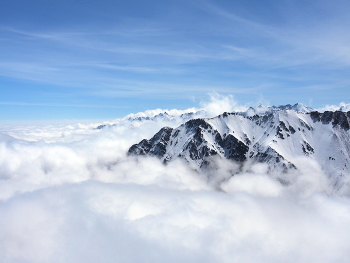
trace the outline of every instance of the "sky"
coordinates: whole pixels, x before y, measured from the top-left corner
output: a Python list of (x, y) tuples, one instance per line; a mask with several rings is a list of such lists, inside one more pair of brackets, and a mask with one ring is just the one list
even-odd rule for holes
[[(342, 177), (338, 186), (321, 170), (321, 165), (302, 156), (299, 161), (303, 164), (298, 171), (272, 177), (265, 164), (256, 164), (231, 176), (240, 166), (226, 160), (218, 160), (218, 169), (209, 173), (191, 170), (180, 158), (166, 165), (156, 158), (135, 158), (126, 156), (129, 147), (145, 138), (150, 138), (163, 126), (177, 127), (179, 123), (168, 120), (131, 122), (122, 117), (130, 113), (140, 113), (134, 116), (153, 115), (168, 109), (177, 114), (195, 109), (204, 109), (213, 115), (261, 103), (269, 105), (303, 103), (314, 108), (337, 109), (336, 105), (349, 105), (350, 67), (350, 2), (343, 0), (328, 1), (298, 0), (265, 1), (251, 0), (238, 1), (180, 0), (149, 1), (89, 0), (13, 0), (0, 3), (0, 261), (8, 263), (23, 262), (131, 262), (350, 262), (350, 185), (348, 176)], [(118, 124), (104, 129), (95, 129), (99, 124)], [(17, 120), (18, 125), (3, 125)], [(35, 121), (44, 121), (42, 125), (34, 125)]]
[(254, 105), (261, 102), (271, 105), (293, 104), (299, 102), (318, 109), (328, 104), (337, 105), (342, 102), (348, 103), (350, 80), (350, 2), (345, 0), (326, 1), (284, 0), (213, 1), (207, 0), (122, 1), (108, 0), (95, 1), (69, 0), (56, 1), (50, 0), (14, 0), (0, 2), (0, 121), (17, 120), (102, 119), (118, 118), (128, 114), (156, 108), (171, 108), (184, 109), (197, 106), (208, 97), (208, 93), (216, 92), (224, 96), (231, 95), (242, 104)]

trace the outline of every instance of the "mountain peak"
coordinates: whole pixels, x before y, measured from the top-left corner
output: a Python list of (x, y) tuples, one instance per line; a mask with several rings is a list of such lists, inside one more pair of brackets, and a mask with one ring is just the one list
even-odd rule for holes
[(261, 104), (259, 104), (256, 108), (252, 107), (249, 107), (247, 111), (243, 112), (242, 114), (246, 116), (263, 115), (269, 114), (280, 111), (291, 110), (298, 112), (307, 113), (313, 111), (313, 109), (301, 103), (297, 103), (293, 105), (289, 104), (276, 106), (265, 106)]
[[(291, 169), (298, 169), (298, 158), (303, 157), (317, 161), (324, 171), (329, 174), (335, 174), (335, 177), (342, 174), (350, 174), (350, 150), (348, 146), (350, 141), (350, 112), (345, 113), (339, 111), (322, 113), (315, 111), (309, 112), (311, 108), (299, 103), (275, 107), (269, 107), (270, 114), (252, 115), (237, 113), (225, 113), (213, 118), (192, 119), (174, 129), (164, 128), (149, 140), (144, 140), (129, 149), (129, 155), (151, 155), (159, 157), (166, 163), (176, 158), (183, 158), (195, 169), (206, 169), (215, 158), (223, 158), (233, 160), (241, 167), (246, 167), (250, 163), (265, 163), (269, 166), (269, 170), (274, 173), (282, 174)], [(256, 110), (250, 107), (251, 111)]]
[(294, 104), (291, 108), (296, 111), (305, 113), (313, 111), (313, 109), (312, 108), (305, 105), (301, 103), (298, 103)]

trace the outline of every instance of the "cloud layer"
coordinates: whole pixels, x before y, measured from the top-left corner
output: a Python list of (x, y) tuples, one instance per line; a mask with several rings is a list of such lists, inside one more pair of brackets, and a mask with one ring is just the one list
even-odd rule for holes
[[(182, 160), (176, 160), (164, 166), (157, 158), (126, 158), (126, 151), (130, 145), (154, 134), (161, 126), (178, 124), (173, 122), (159, 122), (142, 121), (133, 125), (125, 121), (115, 126), (100, 130), (93, 129), (97, 124), (78, 124), (65, 126), (13, 127), (3, 134), (0, 141), (0, 262), (184, 262), (348, 262), (350, 258), (350, 207), (349, 190), (340, 192), (335, 190), (329, 178), (325, 176), (316, 164), (303, 164), (299, 173), (270, 176), (266, 174), (267, 166), (260, 164), (232, 177), (232, 171), (237, 170), (237, 164), (224, 160), (218, 161), (217, 167), (204, 174), (191, 170)], [(207, 103), (211, 109), (216, 109), (214, 104)], [(284, 184), (280, 183), (282, 177)]]

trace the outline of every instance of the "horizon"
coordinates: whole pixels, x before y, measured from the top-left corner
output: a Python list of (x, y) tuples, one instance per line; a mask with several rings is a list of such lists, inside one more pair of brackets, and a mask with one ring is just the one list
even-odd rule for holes
[(147, 109), (143, 111), (135, 112), (127, 112), (119, 117), (103, 118), (71, 119), (68, 118), (64, 119), (18, 119), (0, 120), (0, 125), (5, 126), (26, 126), (57, 125), (70, 125), (79, 123), (86, 124), (90, 124), (95, 123), (95, 124), (112, 122), (118, 120), (129, 117), (145, 116), (152, 117), (161, 113), (167, 113), (172, 115), (172, 111), (175, 115), (189, 112), (194, 112), (203, 110), (205, 111), (209, 111), (210, 116), (206, 117), (214, 117), (225, 112), (239, 112), (248, 110), (249, 107), (256, 108), (261, 106), (266, 107), (277, 107), (290, 105), (291, 106), (298, 104), (308, 107), (316, 111), (334, 111), (342, 109), (340, 108), (350, 109), (350, 103), (341, 102), (337, 105), (326, 104), (319, 108), (314, 108), (300, 102), (272, 105), (266, 102), (260, 102), (258, 101), (253, 104), (241, 104), (231, 95), (222, 95), (215, 92), (210, 92), (207, 96), (206, 100), (201, 101), (191, 107), (183, 109), (169, 108), (157, 108)]
[(142, 263), (146, 262), (209, 263), (350, 262), (350, 1), (260, 0), (103, 0), (97, 1), (75, 0), (4, 0), (0, 8), (0, 262), (57, 263)]

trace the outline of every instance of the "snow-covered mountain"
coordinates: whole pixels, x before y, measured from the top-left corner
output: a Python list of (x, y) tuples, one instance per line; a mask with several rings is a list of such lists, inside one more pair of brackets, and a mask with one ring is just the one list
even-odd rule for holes
[[(148, 122), (166, 122), (174, 128), (176, 124), (180, 124), (192, 119), (197, 118), (207, 118), (214, 117), (204, 108), (200, 109), (193, 108), (185, 110), (160, 110), (160, 109), (137, 113), (138, 114), (131, 114), (123, 118), (115, 120), (111, 122), (98, 125), (95, 129), (100, 129), (112, 127), (122, 125), (135, 123)], [(246, 109), (238, 111), (235, 111), (235, 113), (245, 116), (264, 115), (286, 110), (290, 110), (303, 113), (309, 113), (316, 110), (301, 103), (297, 103), (293, 105), (289, 104), (276, 106), (267, 106), (260, 104), (255, 107), (242, 107)], [(345, 112), (350, 111), (350, 104), (341, 103), (340, 105), (336, 106), (334, 105), (325, 107), (317, 110), (317, 111), (321, 112), (330, 111), (341, 111)]]
[(232, 160), (242, 165), (249, 163), (264, 163), (268, 164), (270, 172), (285, 172), (291, 169), (298, 169), (298, 158), (303, 157), (318, 163), (324, 172), (335, 177), (346, 175), (350, 175), (350, 112), (328, 111), (322, 113), (315, 111), (309, 112), (308, 108), (301, 107), (294, 105), (298, 110), (276, 110), (267, 114), (253, 115), (238, 113), (225, 113), (213, 118), (203, 118), (190, 120), (175, 129), (168, 127), (163, 128), (149, 140), (145, 139), (139, 143), (131, 146), (128, 152), (129, 155), (147, 155), (159, 157), (166, 163), (176, 158), (182, 158), (188, 161), (191, 166), (196, 169), (205, 169), (214, 157), (219, 157)]
[(265, 106), (261, 104), (259, 104), (256, 108), (252, 107), (249, 107), (247, 111), (243, 112), (242, 114), (249, 116), (260, 115), (264, 115), (280, 111), (287, 110), (291, 110), (305, 113), (314, 111), (313, 110), (313, 109), (301, 103), (297, 103), (293, 105), (287, 104), (288, 105), (272, 106)]
[[(209, 114), (205, 109), (197, 109), (193, 108), (186, 110), (182, 111), (172, 110), (169, 111), (165, 110), (158, 110), (147, 112), (143, 112), (135, 114), (131, 114), (123, 118), (115, 120), (111, 123), (100, 124), (96, 129), (102, 129), (122, 125), (133, 123), (148, 122), (166, 122), (170, 124), (174, 127), (173, 124), (180, 124), (192, 119), (197, 118), (205, 118), (214, 117)], [(313, 111), (313, 109), (301, 103), (297, 103), (293, 105), (287, 104), (288, 105), (272, 106), (265, 106), (260, 104), (256, 107), (250, 107), (243, 111), (238, 111), (235, 113), (247, 116), (260, 115), (264, 114), (268, 114), (284, 110), (292, 110), (305, 113)]]
[(338, 105), (327, 105), (324, 107), (317, 110), (322, 112), (326, 111), (341, 111), (346, 112), (350, 111), (350, 103), (348, 103), (348, 104), (343, 102)]
[(205, 111), (201, 110), (196, 110), (194, 111), (177, 114), (169, 113), (166, 111), (158, 113), (154, 115), (150, 114), (149, 116), (137, 115), (137, 114), (129, 116), (124, 117), (126, 118), (116, 120), (114, 123), (110, 124), (102, 124), (95, 128), (97, 129), (101, 129), (115, 126), (126, 123), (145, 122), (160, 121), (172, 123), (182, 123), (188, 120), (195, 118), (203, 117), (206, 116)]
[(350, 104), (342, 104), (339, 109), (339, 111), (347, 112), (350, 111)]

